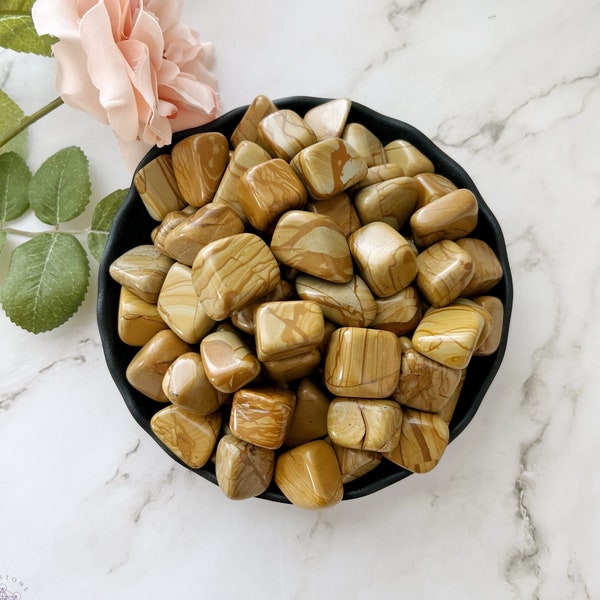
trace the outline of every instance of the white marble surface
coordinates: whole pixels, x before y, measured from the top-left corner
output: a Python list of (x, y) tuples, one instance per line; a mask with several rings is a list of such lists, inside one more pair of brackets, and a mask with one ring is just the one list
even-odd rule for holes
[[(428, 475), (411, 477), (372, 496), (313, 513), (256, 499), (237, 503), (226, 500), (217, 488), (173, 463), (130, 418), (105, 366), (95, 322), (95, 283), (81, 311), (61, 329), (36, 337), (19, 330), (0, 315), (0, 585), (28, 600), (124, 598), (392, 598), (583, 599), (600, 597), (600, 495), (599, 376), (600, 184), (598, 141), (600, 114), (600, 5), (596, 0), (484, 2), (428, 0), (401, 1), (207, 2), (188, 1), (184, 10), (188, 22), (216, 44), (223, 109), (249, 103), (259, 92), (275, 98), (298, 94), (332, 97), (345, 96), (417, 126), (466, 167), (504, 228), (513, 269), (515, 301), (509, 344), (502, 367), (470, 426), (449, 448), (440, 466)], [(116, 147), (107, 128), (64, 106), (31, 129), (30, 166), (35, 169), (49, 154), (69, 144), (80, 144), (91, 160), (94, 201), (129, 182), (129, 175), (115, 158)], [(29, 113), (54, 97), (52, 61), (0, 51), (0, 83)]]

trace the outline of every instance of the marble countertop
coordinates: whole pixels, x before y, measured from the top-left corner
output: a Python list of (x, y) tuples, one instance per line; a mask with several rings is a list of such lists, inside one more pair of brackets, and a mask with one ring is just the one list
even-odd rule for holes
[[(80, 312), (60, 329), (37, 337), (20, 330), (0, 315), (0, 588), (19, 593), (22, 600), (133, 598), (390, 598), (583, 599), (600, 597), (600, 509), (599, 363), (600, 193), (598, 139), (600, 116), (600, 4), (594, 0), (531, 2), (484, 2), (427, 0), (302, 2), (188, 2), (183, 9), (187, 22), (215, 44), (223, 110), (249, 103), (259, 93), (274, 99), (294, 95), (349, 98), (418, 127), (467, 169), (503, 228), (511, 261), (515, 293), (511, 332), (504, 362), (472, 423), (448, 449), (439, 467), (427, 475), (414, 475), (371, 496), (314, 513), (262, 500), (229, 501), (212, 485), (174, 463), (132, 420), (105, 366), (95, 319), (95, 278)], [(70, 143), (81, 146), (90, 159), (94, 202), (131, 179), (115, 155), (117, 147), (108, 128), (67, 107), (62, 107), (30, 129), (30, 168)], [(55, 97), (53, 60), (0, 51), (0, 84), (29, 113)]]

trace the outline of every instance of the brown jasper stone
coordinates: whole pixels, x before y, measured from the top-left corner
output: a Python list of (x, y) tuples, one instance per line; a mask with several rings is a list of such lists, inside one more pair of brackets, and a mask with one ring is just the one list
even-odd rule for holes
[(412, 342), (415, 349), (437, 362), (452, 368), (459, 369), (467, 367), (481, 334), (485, 321), (481, 314), (470, 306), (462, 305), (453, 305), (429, 311), (421, 320), (412, 337)]
[(238, 187), (238, 199), (243, 210), (252, 226), (260, 231), (264, 231), (271, 227), (285, 211), (304, 208), (307, 197), (306, 190), (290, 166), (281, 159), (274, 159), (256, 166), (247, 170), (240, 179)]
[(342, 481), (344, 484), (349, 483), (370, 472), (380, 464), (382, 459), (380, 454), (376, 452), (343, 447), (333, 444), (334, 449), (342, 476)]
[(200, 350), (204, 366), (208, 379), (213, 386), (221, 392), (232, 393), (240, 389), (253, 380), (260, 374), (261, 366), (257, 358), (250, 349), (236, 333), (222, 331), (209, 334), (201, 341)]
[(502, 279), (503, 273), (502, 265), (492, 249), (487, 243), (482, 240), (474, 238), (462, 238), (455, 241), (459, 246), (470, 255), (473, 261), (473, 275), (469, 283), (462, 292), (462, 295), (469, 296), (481, 294), (490, 290)]
[(352, 398), (334, 398), (329, 407), (327, 419), (327, 429), (330, 438), (335, 445), (351, 448), (381, 452), (388, 451), (395, 447), (399, 442), (402, 417), (402, 410), (398, 403), (390, 400), (367, 400)]
[(356, 123), (348, 123), (345, 128), (342, 135), (342, 139), (354, 150), (356, 154), (364, 159), (368, 167), (386, 164), (386, 158), (383, 146), (378, 138), (362, 124)]
[(340, 325), (364, 327), (370, 324), (375, 317), (377, 310), (375, 299), (365, 282), (359, 276), (354, 276), (350, 282), (341, 284), (328, 282), (324, 280), (306, 275), (299, 275), (295, 281), (296, 292), (301, 299), (314, 301), (321, 307), (324, 317)]
[(441, 175), (433, 173), (420, 173), (412, 176), (417, 186), (418, 196), (417, 203), (415, 208), (419, 209), (437, 199), (458, 189), (452, 181)]
[(261, 387), (253, 389), (243, 388), (234, 394), (229, 424), (232, 432), (235, 436), (257, 446), (273, 450), (281, 447), (289, 429), (296, 402), (294, 393), (286, 389), (274, 387)]
[(357, 192), (354, 200), (356, 209), (363, 225), (374, 222), (383, 221), (394, 229), (399, 230), (409, 218), (413, 211), (417, 200), (416, 186), (411, 177), (401, 177), (392, 179), (364, 188)]
[(229, 160), (229, 146), (227, 138), (219, 132), (206, 132), (190, 136), (176, 143), (173, 147), (171, 155), (173, 168), (177, 183), (182, 196), (189, 205), (198, 207), (203, 206), (212, 200)]
[(479, 348), (485, 341), (491, 332), (493, 324), (491, 314), (480, 305), (474, 302), (473, 300), (465, 298), (458, 298), (449, 306), (460, 305), (466, 305), (478, 311), (484, 319), (484, 325), (474, 351), (475, 355)]
[(352, 202), (347, 193), (342, 193), (330, 198), (307, 203), (306, 210), (310, 211), (317, 214), (327, 216), (333, 219), (346, 238), (361, 226), (360, 220)]
[(418, 247), (426, 247), (442, 239), (453, 240), (466, 236), (474, 230), (478, 220), (478, 206), (476, 198), (470, 190), (460, 189), (446, 195), (414, 212), (410, 220), (410, 225), (414, 241)]
[(109, 271), (111, 278), (145, 301), (151, 303), (156, 303), (165, 278), (173, 262), (171, 258), (164, 255), (152, 245), (142, 245), (133, 248), (123, 254), (110, 265)]
[(318, 509), (328, 507), (339, 503), (343, 496), (343, 484), (335, 452), (330, 444), (322, 440), (315, 440), (291, 449), (281, 454), (276, 461), (274, 478), (277, 485), (287, 499), (295, 505), (307, 509)]
[(151, 239), (154, 245), (159, 249), (161, 253), (168, 255), (164, 248), (164, 241), (169, 233), (171, 231), (181, 222), (185, 220), (189, 215), (182, 211), (172, 211), (166, 215), (162, 222), (153, 229), (151, 233)]
[(399, 164), (404, 170), (405, 176), (411, 177), (420, 173), (434, 173), (434, 165), (426, 156), (406, 140), (394, 140), (384, 147), (386, 158), (386, 162)]
[(168, 326), (163, 320), (158, 312), (156, 305), (146, 302), (122, 286), (120, 294), (118, 313), (118, 334), (120, 339), (126, 344), (133, 346), (142, 346), (151, 339), (154, 335), (160, 331), (168, 328)]
[(151, 427), (154, 433), (163, 444), (184, 463), (192, 469), (198, 469), (205, 465), (210, 458), (216, 445), (221, 422), (221, 414), (217, 412), (204, 416), (192, 411), (177, 406), (171, 405), (157, 412), (151, 419)]
[(437, 415), (445, 421), (449, 426), (456, 408), (465, 379), (467, 370), (465, 369), (459, 370), (460, 376), (459, 382), (454, 392), (448, 401), (441, 410), (437, 412)]
[(268, 302), (260, 305), (257, 309), (255, 316), (255, 335), (257, 355), (261, 361), (279, 360), (303, 353), (316, 347), (322, 340), (324, 333), (324, 323), (323, 314), (319, 305), (315, 302), (299, 300), (301, 301)]
[(201, 356), (196, 352), (188, 352), (176, 358), (165, 373), (162, 384), (162, 388), (165, 395), (172, 403), (202, 415), (207, 415), (213, 413), (227, 400), (227, 396), (213, 387), (208, 379)]
[(404, 171), (400, 165), (392, 163), (370, 166), (365, 177), (355, 184), (350, 191), (357, 191), (366, 187), (392, 179), (398, 178), (404, 176)]
[(473, 263), (471, 257), (454, 242), (449, 240), (443, 240), (431, 246), (418, 255), (416, 259), (418, 272), (417, 271), (416, 283), (419, 289), (430, 304), (435, 307), (441, 307), (449, 304), (462, 293), (472, 276), (473, 272)]
[(215, 320), (223, 320), (233, 312), (262, 297), (272, 290), (280, 280), (279, 268), (275, 259), (268, 247), (258, 236), (248, 233), (242, 233), (212, 242), (200, 250), (194, 262), (192, 269), (193, 286), (206, 313)]
[(399, 403), (409, 407), (428, 412), (439, 412), (450, 399), (460, 380), (461, 374), (460, 370), (444, 366), (421, 354), (413, 348), (402, 353), (400, 377), (393, 398)]
[(288, 447), (296, 446), (323, 437), (327, 434), (327, 417), (330, 401), (329, 397), (322, 388), (309, 378), (305, 377), (300, 381), (296, 394), (296, 406), (290, 427), (284, 443)]
[(343, 327), (336, 330), (331, 336), (325, 362), (324, 377), (328, 390), (334, 395), (358, 398), (386, 398), (392, 395), (397, 386), (400, 369), (400, 346), (397, 336), (388, 331), (351, 327)]
[(349, 236), (348, 243), (352, 255), (358, 265), (361, 275), (373, 293), (379, 297), (389, 297), (399, 292), (410, 284), (415, 278), (417, 271), (416, 257), (411, 247), (402, 235), (384, 222), (374, 222), (365, 225)]
[(238, 124), (230, 139), (233, 147), (237, 149), (238, 146), (245, 141), (255, 142), (260, 143), (258, 132), (258, 126), (264, 117), (279, 110), (270, 99), (263, 95), (259, 95), (251, 103)]
[(159, 402), (167, 402), (168, 400), (162, 389), (162, 383), (165, 373), (176, 358), (187, 352), (191, 352), (191, 347), (170, 330), (166, 329), (157, 333), (141, 348), (128, 365), (126, 372), (127, 381), (137, 390), (148, 397)]
[(291, 110), (283, 109), (270, 114), (261, 120), (258, 126), (258, 134), (262, 144), (276, 157), (288, 162), (301, 150), (317, 142), (316, 136), (312, 130), (298, 114)]
[(351, 101), (346, 98), (332, 100), (314, 107), (307, 112), (304, 116), (304, 121), (313, 131), (319, 141), (329, 138), (340, 138), (344, 129), (351, 106)]
[(313, 348), (305, 352), (287, 358), (262, 362), (263, 372), (269, 379), (279, 384), (281, 384), (296, 380), (311, 374), (318, 366), (321, 360), (321, 354), (318, 348)]
[(347, 240), (335, 221), (329, 217), (304, 211), (291, 210), (287, 212), (279, 219), (272, 236), (270, 248), (277, 260), (286, 265), (308, 274), (336, 283), (344, 283), (350, 281), (353, 275), (353, 264)]
[(191, 267), (198, 251), (212, 241), (244, 232), (244, 223), (233, 209), (224, 205), (216, 205), (209, 203), (199, 209), (180, 223), (166, 235), (163, 246), (166, 253), (180, 263)]
[(398, 445), (390, 451), (382, 454), (385, 458), (398, 465), (416, 473), (424, 473), (429, 471), (437, 465), (447, 446), (449, 438), (449, 432), (448, 425), (436, 414), (405, 408), (403, 414), (400, 441)]
[(416, 290), (415, 286), (408, 286), (396, 294), (387, 298), (380, 299), (376, 299), (377, 311), (375, 318), (371, 323), (369, 327), (390, 331), (398, 335), (403, 335), (413, 331), (416, 327), (421, 318), (421, 303)]
[(259, 164), (266, 162), (272, 158), (268, 152), (255, 143), (248, 141), (242, 141), (235, 149), (232, 155), (213, 200), (213, 205), (225, 205), (235, 210), (245, 225), (248, 220), (239, 202), (237, 191), (240, 177), (250, 168)]
[(217, 446), (215, 464), (215, 472), (218, 484), (222, 492), (229, 498), (233, 500), (246, 499), (260, 495), (269, 487), (273, 476), (275, 460), (274, 451), (258, 447), (237, 438), (232, 433), (222, 437)]
[(321, 343), (318, 347), (319, 352), (323, 355), (325, 355), (328, 347), (330, 337), (337, 328), (337, 325), (331, 321), (325, 320), (324, 325), (324, 335), (323, 339)]
[(316, 199), (323, 199), (330, 198), (339, 194), (365, 177), (368, 168), (365, 161), (359, 157), (354, 157), (347, 145), (341, 138), (331, 138), (319, 142), (300, 151), (290, 163), (306, 186), (311, 196)]
[(482, 342), (480, 342), (474, 352), (475, 356), (488, 356), (496, 352), (500, 344), (502, 335), (503, 319), (503, 305), (501, 300), (493, 296), (479, 296), (473, 298), (473, 301), (484, 309), (491, 315), (491, 328), (489, 333)]
[(180, 210), (186, 204), (180, 193), (173, 170), (171, 157), (168, 153), (159, 156), (140, 169), (134, 176), (134, 184), (151, 218), (160, 222), (169, 212)]

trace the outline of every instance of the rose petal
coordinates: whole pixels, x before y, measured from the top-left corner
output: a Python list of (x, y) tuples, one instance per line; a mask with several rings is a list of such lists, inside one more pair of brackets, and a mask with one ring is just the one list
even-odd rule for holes
[(158, 68), (163, 58), (164, 41), (161, 27), (156, 19), (150, 14), (144, 11), (139, 11), (130, 35), (130, 40), (136, 40), (148, 46), (151, 62)]
[(36, 30), (39, 35), (48, 34), (64, 39), (78, 39), (79, 35), (79, 25), (78, 27), (79, 15), (77, 12), (77, 7), (71, 2), (62, 2), (55, 0), (37, 0), (32, 7), (32, 17)]

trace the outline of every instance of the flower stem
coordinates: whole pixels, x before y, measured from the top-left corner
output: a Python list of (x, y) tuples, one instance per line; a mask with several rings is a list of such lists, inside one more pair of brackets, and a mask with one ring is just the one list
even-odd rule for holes
[(0, 139), (0, 148), (4, 146), (20, 133), (37, 121), (49, 113), (63, 104), (64, 102), (61, 97), (58, 97), (34, 113), (23, 118), (14, 129), (10, 131)]

